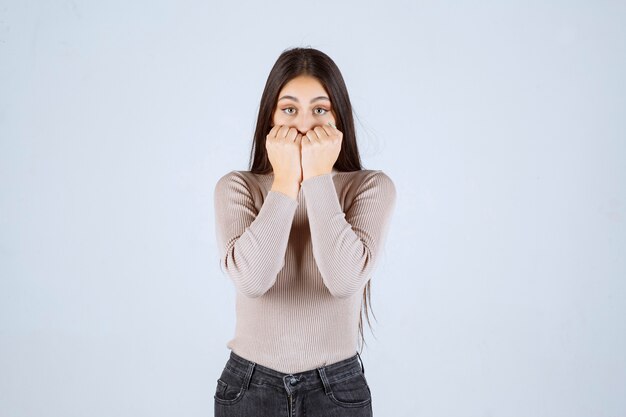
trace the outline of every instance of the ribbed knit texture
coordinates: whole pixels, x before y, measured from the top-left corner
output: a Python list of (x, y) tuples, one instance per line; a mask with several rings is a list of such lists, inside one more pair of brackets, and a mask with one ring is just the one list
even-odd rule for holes
[(295, 373), (313, 369), (345, 359), (355, 354), (358, 346), (358, 324), (364, 287), (372, 275), (384, 244), (396, 198), (395, 186), (390, 178), (381, 170), (364, 170), (349, 172), (339, 172), (333, 169), (332, 173), (309, 178), (302, 182), (297, 200), (277, 191), (271, 191), (274, 174), (260, 175), (245, 171), (231, 171), (218, 180), (214, 193), (216, 233), (222, 272), (232, 280), (236, 289), (236, 325), (234, 337), (225, 345), (238, 355), (264, 366), (286, 373)]

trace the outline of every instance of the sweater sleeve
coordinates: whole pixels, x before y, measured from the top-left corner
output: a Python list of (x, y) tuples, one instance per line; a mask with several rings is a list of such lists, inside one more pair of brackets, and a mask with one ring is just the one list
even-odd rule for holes
[(275, 284), (278, 273), (285, 265), (285, 255), (292, 223), (299, 201), (277, 191), (269, 191), (261, 208), (257, 210), (254, 204), (253, 196), (243, 176), (236, 171), (232, 171), (218, 180), (214, 189), (215, 226), (218, 248), (220, 252), (220, 266), (232, 279), (236, 287), (242, 294), (253, 298), (259, 297)]
[(383, 172), (379, 170), (366, 175), (359, 187), (353, 202), (344, 214), (341, 208), (331, 173), (308, 178), (300, 184), (305, 195), (305, 200), (310, 225), (313, 254), (324, 283), (334, 297), (348, 298), (365, 286), (374, 269), (387, 233), (391, 215), (395, 207), (396, 191), (393, 181)]

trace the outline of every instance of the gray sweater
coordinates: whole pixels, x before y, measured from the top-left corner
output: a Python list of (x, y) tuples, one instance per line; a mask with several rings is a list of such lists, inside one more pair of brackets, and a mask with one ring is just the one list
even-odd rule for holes
[(367, 170), (340, 172), (333, 169), (332, 173), (309, 178), (302, 182), (297, 200), (278, 191), (271, 191), (274, 174), (260, 175), (245, 171), (231, 171), (219, 179), (214, 190), (215, 222), (221, 270), (231, 278), (236, 290), (236, 325), (234, 337), (225, 345), (237, 354), (258, 364), (286, 373), (302, 372), (342, 360), (357, 352), (359, 316), (364, 288), (377, 264), (387, 233), (396, 198), (395, 183), (381, 170)]

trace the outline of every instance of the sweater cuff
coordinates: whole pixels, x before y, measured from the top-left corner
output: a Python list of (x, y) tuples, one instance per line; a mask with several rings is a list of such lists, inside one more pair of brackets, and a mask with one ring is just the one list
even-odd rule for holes
[(265, 198), (263, 206), (267, 205), (271, 208), (270, 212), (273, 213), (272, 216), (283, 220), (282, 216), (290, 214), (294, 214), (299, 204), (299, 202), (283, 193), (276, 191), (270, 190)]

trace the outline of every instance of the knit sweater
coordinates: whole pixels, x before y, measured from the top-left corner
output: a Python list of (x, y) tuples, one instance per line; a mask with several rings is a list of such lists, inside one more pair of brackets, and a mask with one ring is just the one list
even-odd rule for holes
[(264, 175), (243, 171), (231, 171), (219, 179), (214, 190), (215, 222), (221, 272), (230, 278), (236, 290), (236, 323), (234, 336), (225, 346), (250, 361), (286, 373), (295, 373), (313, 369), (348, 358), (357, 352), (359, 318), (364, 287), (371, 277), (382, 251), (396, 199), (395, 183), (381, 170), (367, 170), (341, 172), (334, 169), (332, 173), (311, 177), (302, 181), (297, 199), (272, 189), (273, 173)]

